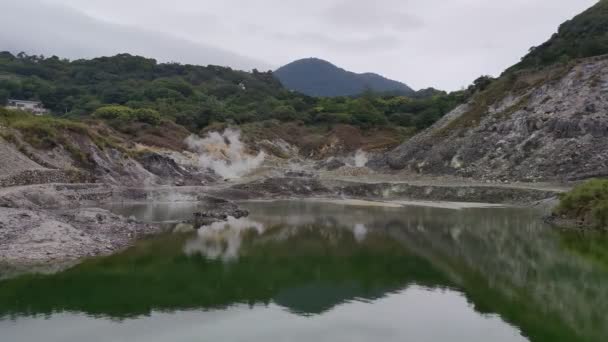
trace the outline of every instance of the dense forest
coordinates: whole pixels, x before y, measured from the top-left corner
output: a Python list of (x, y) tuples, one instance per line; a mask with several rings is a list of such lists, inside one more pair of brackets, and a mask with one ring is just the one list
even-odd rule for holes
[(0, 103), (6, 103), (8, 98), (41, 101), (54, 115), (69, 118), (95, 117), (115, 122), (126, 121), (140, 121), (154, 124), (163, 119), (170, 120), (182, 125), (193, 131), (199, 130), (214, 122), (227, 122), (237, 124), (267, 120), (300, 121), (308, 125), (327, 123), (342, 123), (368, 127), (392, 125), (422, 129), (430, 125), (464, 100), (467, 92), (446, 93), (433, 90), (421, 91), (418, 98), (377, 94), (369, 92), (357, 97), (314, 98), (285, 89), (271, 72), (245, 72), (217, 66), (198, 66), (173, 63), (158, 63), (152, 59), (124, 54), (87, 60), (68, 60), (55, 57), (32, 56), (22, 53), (15, 55), (8, 52), (0, 52)]

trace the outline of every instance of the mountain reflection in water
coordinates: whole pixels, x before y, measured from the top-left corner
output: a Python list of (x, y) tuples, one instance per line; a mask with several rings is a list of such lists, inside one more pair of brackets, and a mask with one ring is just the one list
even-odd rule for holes
[[(278, 307), (301, 317), (325, 317), (357, 304), (382, 305), (418, 293), (419, 307), (402, 307), (399, 314), (414, 319), (440, 297), (447, 313), (474, 309), (481, 321), (500, 319), (517, 330), (504, 341), (604, 341), (608, 334), (608, 264), (598, 245), (606, 246), (604, 236), (583, 237), (557, 232), (543, 225), (534, 210), (517, 208), (455, 210), (419, 207), (392, 208), (347, 206), (332, 203), (294, 202), (245, 203), (252, 214), (249, 218), (212, 225), (192, 234), (171, 234), (146, 240), (121, 254), (87, 261), (69, 270), (52, 275), (29, 275), (0, 282), (0, 329), (7, 320), (18, 321), (43, 315), (54, 316), (76, 313), (123, 322), (195, 310), (207, 312), (238, 310), (244, 305), (253, 309)], [(165, 217), (155, 210), (155, 220), (176, 219), (176, 211), (186, 218), (195, 208), (180, 207), (166, 212)], [(123, 213), (151, 212), (135, 207), (125, 207)], [(384, 317), (398, 325), (399, 317)], [(460, 297), (467, 299), (456, 306)]]

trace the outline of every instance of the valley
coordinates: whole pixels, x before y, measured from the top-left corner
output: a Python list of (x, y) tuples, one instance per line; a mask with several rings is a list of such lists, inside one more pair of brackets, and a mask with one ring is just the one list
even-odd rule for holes
[[(86, 335), (105, 342), (136, 335), (141, 340), (212, 338), (245, 341), (250, 334), (262, 339), (306, 340), (350, 335), (349, 340), (399, 340), (413, 336), (426, 341), (477, 341), (486, 340), (512, 342), (604, 341), (608, 333), (605, 315), (608, 293), (603, 285), (608, 276), (608, 54), (608, 0), (603, 0), (561, 25), (556, 33), (498, 76), (480, 75), (470, 86), (450, 92), (433, 88), (417, 89), (374, 73), (353, 73), (319, 58), (300, 59), (272, 71), (241, 71), (227, 66), (183, 64), (124, 53), (107, 57), (75, 59), (0, 51), (0, 329), (16, 341), (35, 340), (51, 330), (52, 341), (79, 341)], [(161, 337), (142, 334), (144, 325), (168, 331)], [(277, 319), (272, 335), (261, 329)], [(68, 328), (80, 321), (82, 330)]]

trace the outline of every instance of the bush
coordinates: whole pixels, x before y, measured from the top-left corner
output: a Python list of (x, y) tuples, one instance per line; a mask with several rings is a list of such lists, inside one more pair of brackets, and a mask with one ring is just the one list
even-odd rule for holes
[(161, 116), (159, 112), (155, 110), (146, 108), (142, 108), (135, 111), (134, 115), (137, 121), (144, 123), (147, 123), (151, 125), (156, 126), (160, 124), (162, 120)]
[(156, 126), (159, 125), (162, 119), (161, 114), (155, 110), (147, 108), (143, 108), (135, 110), (129, 107), (116, 105), (106, 106), (99, 108), (94, 112), (93, 117), (110, 121), (115, 121), (123, 123), (136, 122), (141, 122)]
[(592, 220), (591, 224), (600, 227), (608, 227), (608, 179), (593, 179), (582, 184), (574, 188), (571, 192), (564, 194), (560, 197), (560, 202), (555, 211), (556, 214), (565, 216), (572, 219), (583, 220)]
[(117, 105), (112, 105), (110, 106), (106, 106), (99, 108), (94, 112), (93, 117), (106, 120), (113, 120), (132, 121), (135, 117), (135, 111), (129, 107)]
[(357, 112), (352, 115), (354, 123), (364, 127), (377, 126), (382, 125), (386, 123), (386, 117), (383, 115), (375, 111), (368, 111), (366, 112)]
[[(49, 149), (59, 145), (65, 145), (66, 137), (69, 132), (86, 135), (90, 135), (88, 128), (85, 124), (65, 119), (56, 118), (51, 116), (36, 116), (27, 112), (17, 111), (11, 111), (0, 108), (0, 124), (12, 128), (21, 132), (23, 139), (33, 146), (42, 149)], [(14, 143), (17, 140), (13, 136)]]

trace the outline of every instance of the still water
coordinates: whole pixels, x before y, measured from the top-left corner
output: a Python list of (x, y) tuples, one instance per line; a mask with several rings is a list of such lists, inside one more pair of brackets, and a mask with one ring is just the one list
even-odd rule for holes
[[(317, 341), (507, 342), (522, 341), (608, 341), (608, 240), (604, 236), (559, 232), (543, 225), (534, 209), (494, 208), (457, 210), (422, 207), (370, 207), (297, 201), (245, 203), (251, 214), (248, 218), (215, 225), (192, 233), (168, 234), (145, 240), (121, 254), (89, 260), (68, 270), (52, 275), (28, 275), (0, 282), (0, 342), (39, 341), (132, 341)], [(118, 206), (112, 210), (150, 221), (178, 220), (189, 217), (197, 209), (187, 204)]]

